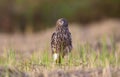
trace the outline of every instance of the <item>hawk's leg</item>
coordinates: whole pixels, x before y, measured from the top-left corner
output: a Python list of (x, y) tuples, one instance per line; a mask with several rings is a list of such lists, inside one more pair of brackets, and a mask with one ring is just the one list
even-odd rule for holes
[(54, 53), (53, 55), (53, 59), (56, 64), (61, 64), (63, 56), (61, 55), (63, 54)]

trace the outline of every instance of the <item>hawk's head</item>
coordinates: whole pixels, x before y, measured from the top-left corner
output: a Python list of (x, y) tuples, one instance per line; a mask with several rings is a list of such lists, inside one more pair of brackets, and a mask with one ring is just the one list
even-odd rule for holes
[(61, 18), (57, 20), (56, 25), (59, 26), (68, 27), (68, 22), (65, 18)]

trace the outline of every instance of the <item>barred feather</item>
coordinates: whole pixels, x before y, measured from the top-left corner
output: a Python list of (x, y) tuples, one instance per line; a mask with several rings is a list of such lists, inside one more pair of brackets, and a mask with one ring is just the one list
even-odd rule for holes
[(63, 18), (62, 18), (58, 20), (56, 24), (56, 31), (52, 34), (51, 41), (51, 47), (52, 53), (59, 53), (57, 54), (63, 53), (62, 56), (63, 57), (70, 52), (71, 52), (72, 48), (72, 44), (71, 33), (69, 31), (68, 26), (68, 22)]

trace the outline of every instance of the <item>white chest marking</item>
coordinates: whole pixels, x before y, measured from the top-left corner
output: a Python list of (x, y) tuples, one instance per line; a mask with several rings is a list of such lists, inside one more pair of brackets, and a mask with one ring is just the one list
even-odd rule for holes
[(55, 62), (58, 58), (58, 55), (59, 54), (55, 53), (53, 55), (53, 59)]

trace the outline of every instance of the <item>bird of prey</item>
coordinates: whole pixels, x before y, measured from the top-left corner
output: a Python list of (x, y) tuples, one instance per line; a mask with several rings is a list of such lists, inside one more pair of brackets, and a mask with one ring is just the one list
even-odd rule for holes
[(71, 32), (70, 34), (68, 26), (68, 22), (65, 18), (61, 18), (57, 20), (56, 25), (56, 29), (54, 33), (52, 34), (51, 41), (51, 47), (53, 58), (53, 60), (57, 63), (61, 63), (61, 58), (64, 58), (65, 55), (68, 55), (69, 51), (70, 53), (72, 49), (72, 45)]

